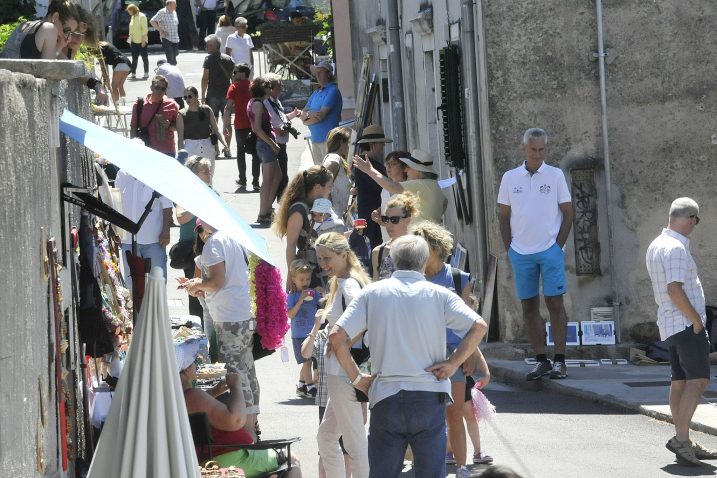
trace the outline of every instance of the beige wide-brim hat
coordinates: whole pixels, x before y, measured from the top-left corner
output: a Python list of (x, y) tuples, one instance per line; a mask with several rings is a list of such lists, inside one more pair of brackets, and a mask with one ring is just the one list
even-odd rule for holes
[(331, 64), (329, 62), (325, 61), (321, 61), (315, 65), (311, 65), (310, 68), (312, 75), (316, 76), (319, 69), (323, 69), (327, 71), (331, 77), (332, 75), (333, 77), (333, 68)]
[(356, 144), (375, 143), (390, 143), (394, 142), (390, 139), (386, 138), (383, 128), (379, 125), (370, 125), (364, 128), (361, 135), (356, 142)]
[(433, 167), (434, 162), (431, 153), (418, 149), (413, 149), (409, 157), (398, 156), (397, 159), (404, 163), (409, 167), (415, 170), (435, 174), (435, 171)]

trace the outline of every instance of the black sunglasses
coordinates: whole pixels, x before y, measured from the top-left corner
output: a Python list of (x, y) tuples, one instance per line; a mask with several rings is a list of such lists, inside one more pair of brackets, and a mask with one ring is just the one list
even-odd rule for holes
[(382, 215), (381, 218), (382, 223), (386, 223), (390, 222), (393, 224), (397, 224), (399, 223), (401, 219), (409, 217), (405, 215), (401, 216), (390, 216)]
[(695, 215), (691, 215), (688, 217), (693, 218), (697, 221), (695, 223), (696, 225), (699, 224), (700, 220), (699, 216)]
[(189, 100), (195, 98), (193, 95), (185, 95), (184, 98), (185, 100)]
[(203, 234), (204, 230), (202, 226), (200, 226), (195, 229), (195, 232), (199, 235)]
[(151, 89), (159, 91), (166, 91), (167, 87), (166, 86), (156, 85), (158, 84), (153, 84), (151, 87)]

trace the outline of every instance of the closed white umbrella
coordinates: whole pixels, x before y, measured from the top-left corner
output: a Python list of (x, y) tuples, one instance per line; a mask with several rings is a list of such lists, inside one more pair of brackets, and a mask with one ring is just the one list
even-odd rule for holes
[(140, 477), (169, 478), (199, 477), (199, 470), (183, 395), (180, 379), (178, 375), (174, 348), (171, 336), (164, 278), (161, 268), (154, 267), (148, 277), (144, 297), (132, 340), (102, 433), (88, 474), (88, 478), (135, 478)]

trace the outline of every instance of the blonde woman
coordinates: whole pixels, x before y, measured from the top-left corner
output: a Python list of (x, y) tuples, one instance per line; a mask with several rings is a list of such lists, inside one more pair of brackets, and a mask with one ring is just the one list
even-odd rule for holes
[(334, 176), (334, 184), (330, 199), (334, 209), (343, 221), (350, 199), (350, 192), (353, 181), (349, 165), (347, 160), (351, 130), (345, 127), (338, 127), (331, 130), (328, 135), (327, 144), (328, 153), (323, 160), (323, 166), (327, 168)]
[[(319, 451), (324, 469), (327, 477), (345, 477), (346, 473), (342, 451), (339, 445), (339, 438), (343, 436), (343, 443), (350, 462), (352, 478), (367, 478), (369, 473), (368, 460), (368, 447), (362, 403), (357, 400), (356, 391), (348, 381), (346, 373), (341, 367), (335, 355), (327, 348), (325, 355), (325, 363), (329, 400), (317, 436)], [(324, 311), (324, 315), (328, 322), (327, 328), (331, 329), (343, 312), (344, 308), (360, 293), (362, 287), (369, 283), (369, 279), (358, 259), (349, 246), (348, 240), (339, 233), (332, 232), (320, 235), (316, 242), (316, 252), (319, 264), (330, 277), (328, 297)]]
[(419, 213), (417, 196), (409, 192), (405, 192), (394, 196), (389, 200), (384, 214), (380, 215), (381, 224), (386, 228), (389, 240), (374, 248), (372, 252), (372, 270), (373, 280), (379, 280), (391, 277), (394, 270), (393, 263), (390, 255), (391, 245), (393, 241), (399, 237), (406, 235), (412, 219)]
[(141, 13), (138, 7), (133, 4), (129, 4), (126, 9), (127, 13), (131, 16), (129, 27), (129, 41), (131, 48), (132, 62), (130, 79), (136, 79), (136, 70), (138, 63), (138, 58), (141, 54), (144, 68), (144, 74), (142, 79), (148, 79), (149, 66), (147, 46), (148, 42), (148, 21), (145, 15)]

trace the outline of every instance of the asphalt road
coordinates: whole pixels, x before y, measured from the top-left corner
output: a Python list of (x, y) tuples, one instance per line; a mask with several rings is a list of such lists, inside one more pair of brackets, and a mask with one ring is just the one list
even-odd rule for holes
[[(496, 464), (509, 466), (526, 478), (572, 478), (576, 477), (649, 478), (665, 476), (711, 476), (717, 474), (715, 466), (692, 468), (677, 465), (672, 454), (663, 445), (674, 433), (672, 425), (654, 420), (641, 415), (570, 397), (539, 391), (523, 391), (492, 382), (484, 392), (497, 408), (498, 414), (494, 421), (481, 426), (483, 449), (494, 457)], [(318, 411), (312, 400), (296, 398), (294, 388), (299, 368), (295, 363), (283, 364), (277, 353), (257, 362), (257, 371), (261, 386), (261, 409), (260, 422), (264, 439), (299, 436), (303, 439), (293, 449), (301, 458), (305, 477), (317, 477), (318, 460), (315, 436), (318, 424)], [(233, 180), (237, 177), (235, 160), (218, 160), (214, 187), (249, 223), (255, 219), (258, 208), (258, 193), (237, 194)], [(183, 70), (187, 85), (199, 86), (203, 53), (184, 53), (179, 56), (179, 67)], [(180, 271), (170, 270), (168, 292), (171, 313), (186, 313), (186, 298), (171, 285)], [(286, 269), (283, 259), (284, 244), (268, 229), (258, 229), (259, 234), (266, 238), (277, 264), (285, 275)], [(291, 140), (289, 147), (289, 176), (295, 173), (306, 144), (300, 140)], [(149, 93), (149, 81), (126, 82), (127, 100)], [(717, 437), (693, 432), (693, 438), (712, 448), (717, 448)], [(162, 55), (153, 52), (150, 56), (151, 68)], [(172, 242), (176, 241), (177, 230), (173, 229)], [(477, 477), (482, 467), (473, 467)], [(408, 466), (405, 477), (413, 476)]]

